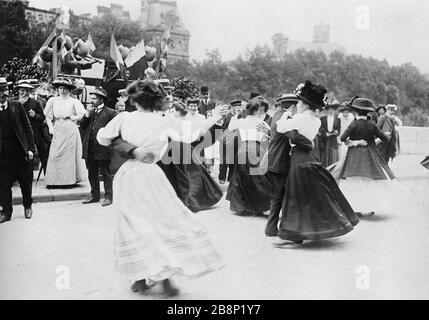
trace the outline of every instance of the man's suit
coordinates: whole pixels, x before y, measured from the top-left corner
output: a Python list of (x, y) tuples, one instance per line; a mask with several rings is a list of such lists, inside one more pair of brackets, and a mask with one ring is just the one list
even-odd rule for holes
[[(278, 236), (278, 229), (279, 215), (282, 208), (282, 202), (284, 198), (285, 190), (285, 186), (290, 167), (290, 159), (291, 143), (294, 141), (290, 141), (285, 134), (279, 133), (277, 131), (277, 121), (281, 119), (286, 110), (280, 109), (272, 116), (270, 141), (268, 149), (268, 169), (267, 176), (271, 184), (271, 192), (270, 215), (269, 215), (265, 231), (266, 236), (271, 237)], [(298, 135), (296, 139), (300, 141), (300, 145), (305, 144), (311, 151), (313, 147), (313, 143), (302, 135)]]
[(91, 195), (93, 199), (98, 200), (100, 199), (100, 191), (99, 170), (103, 178), (105, 194), (105, 199), (112, 200), (112, 175), (110, 170), (111, 154), (110, 148), (100, 145), (96, 139), (98, 131), (109, 123), (117, 114), (117, 112), (104, 106), (99, 109), (95, 108), (93, 109), (88, 118), (85, 114), (80, 123), (80, 127), (84, 132), (82, 158), (86, 160), (88, 171), (88, 177), (91, 187)]
[(18, 180), (21, 188), (23, 199), (23, 204), (26, 209), (31, 208), (33, 200), (32, 197), (32, 169), (31, 162), (27, 160), (29, 150), (35, 154), (35, 145), (33, 131), (25, 110), (21, 103), (16, 101), (8, 100), (6, 110), (0, 105), (0, 200), (3, 210), (3, 214), (10, 217), (13, 211), (12, 202), (12, 187), (15, 180)]
[[(46, 138), (46, 130), (44, 130), (45, 122), (45, 116), (42, 108), (39, 102), (33, 98), (29, 98), (23, 105), (33, 130), (34, 138), (39, 158), (45, 171), (46, 169), (49, 151), (49, 141), (47, 136)], [(29, 116), (29, 110), (33, 110), (35, 113), (34, 117)]]
[(207, 112), (211, 110), (215, 109), (216, 105), (216, 101), (214, 100), (209, 99), (207, 100), (201, 99), (199, 105), (199, 113), (203, 115), (207, 118)]

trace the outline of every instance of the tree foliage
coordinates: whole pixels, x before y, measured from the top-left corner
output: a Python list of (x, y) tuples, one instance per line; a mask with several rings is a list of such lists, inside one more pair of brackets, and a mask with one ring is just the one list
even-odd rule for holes
[(177, 62), (168, 66), (167, 74), (170, 78), (184, 76), (194, 79), (199, 86), (205, 84), (211, 88), (212, 95), (219, 100), (228, 101), (235, 99), (248, 99), (250, 93), (255, 91), (264, 95), (272, 103), (279, 94), (293, 92), (297, 85), (308, 79), (325, 85), (328, 89), (330, 100), (336, 99), (341, 102), (348, 101), (355, 96), (365, 97), (372, 100), (377, 104), (386, 104), (393, 103), (399, 106), (399, 116), (403, 118), (405, 125), (429, 126), (429, 80), (423, 75), (410, 63), (399, 66), (390, 66), (385, 60), (381, 61), (376, 59), (363, 57), (359, 55), (345, 55), (337, 51), (327, 57), (321, 52), (300, 50), (286, 55), (280, 60), (275, 58), (271, 48), (258, 46), (244, 55), (227, 62), (223, 61), (217, 50), (207, 53), (206, 59), (201, 62), (195, 61), (191, 63)]
[(5, 2), (7, 1), (0, 1), (0, 65), (4, 64), (9, 60), (16, 56), (24, 58), (29, 58), (32, 53), (30, 30), (28, 22), (25, 15), (25, 8), (23, 3), (19, 1)]

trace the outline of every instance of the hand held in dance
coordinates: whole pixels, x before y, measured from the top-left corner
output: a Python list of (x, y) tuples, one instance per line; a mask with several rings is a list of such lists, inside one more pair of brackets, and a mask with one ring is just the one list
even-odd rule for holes
[(28, 111), (28, 113), (30, 117), (34, 117), (35, 115), (35, 111), (31, 109)]
[(134, 149), (133, 154), (136, 160), (147, 164), (151, 164), (154, 162), (155, 158), (155, 154), (152, 152), (145, 150), (145, 148), (141, 147), (137, 147), (139, 148)]

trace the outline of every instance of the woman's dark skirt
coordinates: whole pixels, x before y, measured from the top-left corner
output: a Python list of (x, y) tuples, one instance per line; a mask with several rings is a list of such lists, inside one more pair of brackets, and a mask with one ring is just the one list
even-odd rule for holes
[(259, 165), (262, 158), (261, 146), (259, 142), (253, 141), (247, 141), (240, 144), (237, 157), (237, 162), (235, 165), (233, 176), (228, 188), (226, 199), (230, 202), (230, 210), (234, 212), (243, 213), (247, 212), (260, 213), (270, 210), (270, 184), (268, 179), (265, 175), (264, 170), (261, 170)]
[(174, 180), (176, 193), (185, 205), (193, 212), (197, 212), (207, 210), (219, 202), (223, 198), (223, 193), (220, 187), (213, 179), (205, 168), (199, 155), (193, 149), (190, 145), (181, 143), (179, 147), (181, 151), (179, 156), (175, 155), (172, 157), (173, 161), (171, 167), (174, 172), (174, 179), (168, 178), (171, 182)]
[(279, 236), (281, 239), (294, 241), (305, 240), (318, 240), (336, 237), (348, 234), (359, 221), (352, 208), (340, 190), (336, 182), (329, 172), (318, 163), (312, 161), (312, 157), (306, 156), (304, 152), (293, 152), (291, 159), (292, 166), (286, 184), (286, 189), (285, 196), (282, 207), (282, 218), (279, 230)]

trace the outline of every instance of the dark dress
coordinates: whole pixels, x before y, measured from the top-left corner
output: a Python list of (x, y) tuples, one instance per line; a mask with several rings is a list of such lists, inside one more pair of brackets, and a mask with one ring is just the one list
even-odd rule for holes
[(209, 209), (219, 202), (223, 198), (223, 193), (219, 185), (212, 178), (202, 163), (202, 160), (199, 152), (195, 150), (193, 145), (180, 142), (171, 141), (170, 145), (172, 149), (173, 161), (172, 166), (174, 171), (178, 194), (179, 197), (186, 206), (193, 212), (197, 212)]
[[(291, 154), (291, 169), (286, 184), (286, 190), (282, 208), (283, 215), (281, 221), (279, 231), (279, 236), (281, 239), (294, 241), (309, 240), (317, 240), (341, 236), (350, 232), (359, 221), (350, 205), (340, 190), (337, 184), (329, 172), (318, 163), (313, 154), (309, 149), (298, 144), (293, 147)], [(289, 139), (296, 139), (298, 132), (294, 130), (286, 133)]]
[[(270, 209), (270, 200), (271, 196), (270, 192), (271, 186), (269, 180), (265, 174), (266, 170), (261, 165), (261, 161), (268, 148), (268, 141), (261, 142), (253, 140), (242, 140), (243, 137), (239, 134), (237, 158), (232, 178), (227, 191), (226, 200), (230, 201), (230, 210), (241, 215), (260, 214)], [(243, 121), (253, 121), (249, 116)], [(234, 131), (240, 133), (240, 128)], [(256, 122), (260, 121), (255, 118)]]
[(266, 149), (261, 147), (260, 143), (256, 141), (244, 141), (240, 143), (237, 156), (238, 161), (235, 165), (233, 175), (227, 191), (226, 200), (230, 201), (230, 210), (242, 214), (252, 213), (251, 214), (266, 212), (270, 209), (270, 184), (268, 178), (261, 172), (258, 174), (251, 174), (253, 170), (259, 170), (262, 157), (261, 149)]
[(367, 141), (367, 146), (349, 147), (344, 160), (337, 164), (336, 168), (332, 172), (333, 176), (338, 180), (340, 188), (356, 212), (389, 212), (395, 208), (395, 203), (403, 197), (404, 191), (400, 184), (396, 181), (393, 173), (380, 153), (375, 143), (375, 138), (378, 137), (384, 142), (388, 141), (388, 137), (371, 121), (364, 119), (360, 119), (352, 122), (340, 138), (344, 143), (348, 139), (356, 141), (363, 140)]
[[(344, 162), (341, 166), (341, 168), (337, 168), (338, 172), (334, 177), (341, 179), (345, 179), (349, 177), (366, 177), (375, 180), (379, 180), (394, 179), (394, 175), (382, 157), (375, 143), (375, 137), (379, 138), (384, 142), (388, 142), (388, 138), (373, 122), (362, 119), (353, 121), (341, 137), (341, 141), (345, 142), (347, 139), (354, 140), (363, 140), (367, 141), (368, 145), (349, 148)], [(383, 170), (388, 174), (387, 178)]]

